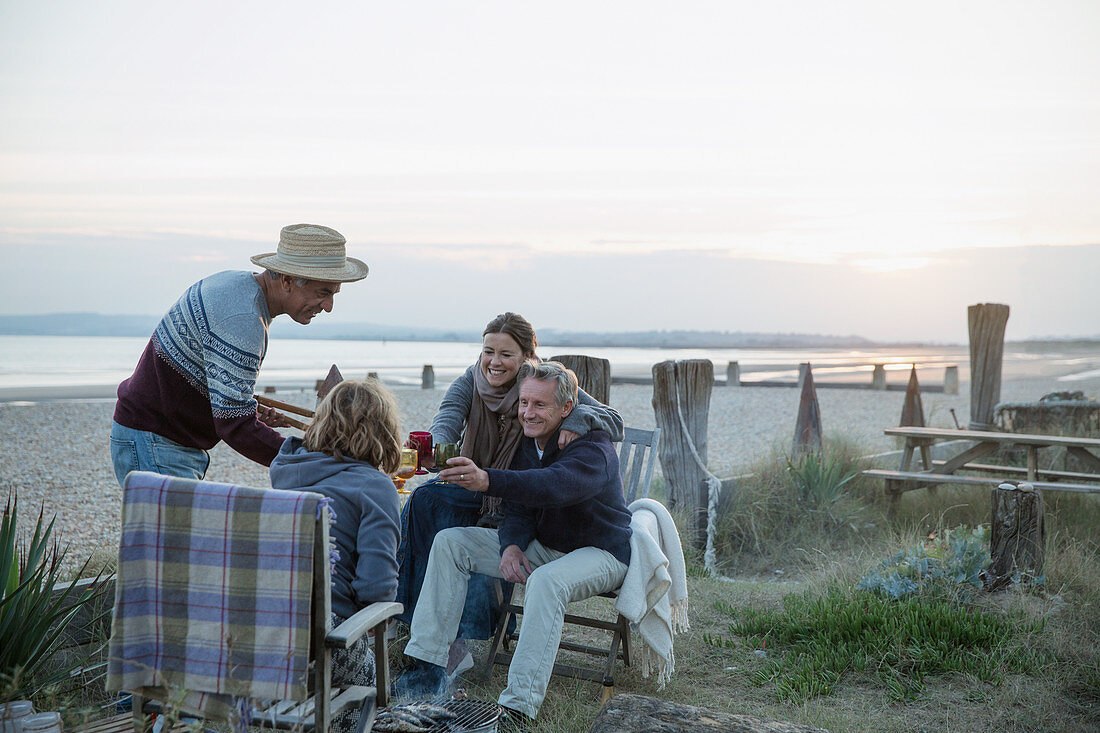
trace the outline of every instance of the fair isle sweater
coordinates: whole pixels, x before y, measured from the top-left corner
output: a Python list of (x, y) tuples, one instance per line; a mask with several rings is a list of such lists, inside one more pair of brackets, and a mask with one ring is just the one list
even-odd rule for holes
[(208, 450), (222, 440), (239, 453), (263, 465), (269, 465), (283, 444), (283, 436), (257, 419), (257, 404), (253, 395), (257, 375), (267, 349), (268, 328), (271, 321), (263, 291), (251, 273), (244, 271), (224, 271), (203, 279), (191, 286), (169, 310), (156, 328), (131, 377), (119, 385), (114, 421), (126, 427), (155, 433), (187, 447)]

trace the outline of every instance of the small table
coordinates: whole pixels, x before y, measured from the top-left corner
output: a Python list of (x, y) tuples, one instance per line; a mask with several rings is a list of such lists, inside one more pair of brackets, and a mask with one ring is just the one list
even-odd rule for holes
[[(1044, 435), (920, 427), (885, 428), (884, 434), (904, 437), (906, 441), (899, 470), (872, 469), (864, 471), (864, 475), (884, 478), (886, 495), (890, 498), (890, 514), (894, 513), (899, 496), (906, 491), (947, 483), (995, 486), (1007, 480), (1025, 480), (1038, 489), (1083, 492), (1100, 492), (1100, 439), (1068, 436)], [(1087, 473), (1038, 469), (1038, 450), (1061, 446), (1096, 472)], [(1017, 445), (1025, 448), (1027, 453), (1027, 468), (974, 463), (978, 459), (1005, 445)], [(931, 447), (936, 441), (972, 441), (970, 445), (943, 461), (932, 460)], [(955, 473), (962, 470), (994, 475), (988, 476), (960, 476)], [(913, 457), (919, 452), (922, 470), (912, 470)]]

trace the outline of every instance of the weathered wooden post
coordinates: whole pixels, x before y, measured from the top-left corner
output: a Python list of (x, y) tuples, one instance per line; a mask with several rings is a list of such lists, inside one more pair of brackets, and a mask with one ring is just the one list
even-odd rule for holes
[(968, 316), (970, 349), (970, 421), (968, 427), (972, 430), (992, 430), (994, 408), (1000, 398), (1005, 326), (1009, 315), (1009, 305), (985, 303), (968, 306)]
[(601, 358), (579, 355), (558, 355), (550, 357), (550, 360), (560, 362), (576, 374), (580, 388), (604, 405), (609, 403), (611, 377), (609, 360)]
[(875, 364), (873, 369), (872, 378), (872, 389), (882, 391), (887, 390), (886, 375), (885, 369), (883, 364)]
[(797, 461), (807, 455), (820, 453), (822, 444), (822, 435), (819, 404), (810, 366), (807, 362), (801, 393), (800, 401), (791, 455), (792, 461)]
[(808, 362), (804, 362), (799, 364), (799, 374), (797, 386), (799, 390), (802, 390), (807, 375), (811, 369), (811, 364)]
[(653, 367), (653, 403), (656, 425), (662, 431), (659, 452), (663, 475), (668, 485), (668, 501), (670, 509), (683, 508), (691, 519), (694, 546), (705, 547), (706, 537), (708, 497), (705, 491), (706, 484), (707, 440), (709, 405), (714, 383), (713, 363), (705, 359), (660, 362)]
[(428, 364), (423, 366), (422, 375), (422, 389), (434, 389), (435, 380), (434, 369), (432, 365)]
[(917, 376), (917, 371), (914, 364), (912, 368), (907, 388), (899, 425), (904, 427), (909, 426), (924, 427), (925, 423), (920, 388)]
[(367, 377), (367, 379), (372, 379), (377, 381), (379, 379), (378, 372), (375, 372), (371, 371), (373, 372), (368, 372)]
[(1028, 483), (1020, 483), (1018, 487), (1006, 482), (991, 491), (991, 561), (990, 574), (993, 579), (992, 589), (1007, 586), (1015, 573), (1025, 573), (1035, 576), (1042, 575), (1045, 546), (1045, 516), (1042, 495)]
[(959, 390), (959, 378), (957, 365), (949, 365), (945, 367), (944, 382), (944, 394), (958, 394)]
[(727, 373), (726, 386), (731, 387), (741, 387), (739, 363), (736, 361), (729, 361), (727, 367)]

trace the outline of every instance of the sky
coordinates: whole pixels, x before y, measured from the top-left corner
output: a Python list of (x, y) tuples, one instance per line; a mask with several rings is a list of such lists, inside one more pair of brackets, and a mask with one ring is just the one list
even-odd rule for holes
[(345, 285), (328, 320), (475, 328), (506, 309), (524, 313), (536, 326), (575, 330), (701, 329), (849, 334), (884, 340), (965, 341), (967, 304), (998, 301), (1012, 306), (1007, 337), (1100, 336), (1100, 4), (1092, 0), (898, 3), (883, 0), (668, 2), (317, 3), (0, 0), (0, 284), (0, 313), (162, 313), (192, 281), (217, 270), (250, 268), (249, 255), (273, 251), (282, 225), (307, 221), (336, 227), (372, 272), (364, 282)]

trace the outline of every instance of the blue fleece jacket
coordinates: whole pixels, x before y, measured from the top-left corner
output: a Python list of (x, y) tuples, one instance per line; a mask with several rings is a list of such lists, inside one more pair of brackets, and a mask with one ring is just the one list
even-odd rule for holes
[(568, 553), (582, 547), (596, 547), (607, 551), (625, 564), (630, 564), (630, 513), (625, 504), (617, 456), (607, 432), (591, 431), (558, 451), (558, 433), (548, 438), (546, 450), (540, 460), (533, 438), (524, 437), (509, 470), (488, 469), (489, 483), (487, 494), (503, 498), (504, 519), (499, 531), (501, 552), (513, 543), (525, 552), (533, 538), (549, 548)]
[(330, 529), (331, 540), (340, 554), (333, 579), (332, 606), (334, 613), (345, 619), (372, 602), (394, 600), (396, 596), (398, 567), (396, 556), (400, 533), (398, 497), (392, 480), (376, 468), (362, 461), (348, 460), (339, 461), (324, 453), (306, 451), (299, 437), (288, 437), (270, 466), (271, 485), (277, 489), (314, 491), (332, 499), (335, 519)]

